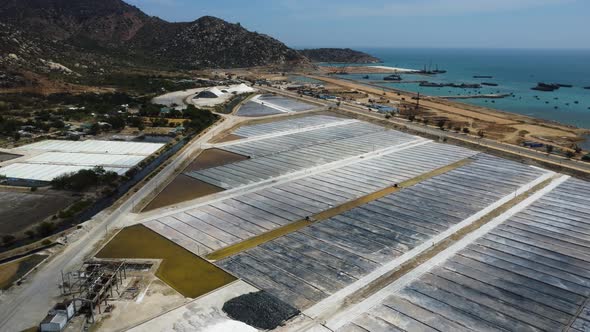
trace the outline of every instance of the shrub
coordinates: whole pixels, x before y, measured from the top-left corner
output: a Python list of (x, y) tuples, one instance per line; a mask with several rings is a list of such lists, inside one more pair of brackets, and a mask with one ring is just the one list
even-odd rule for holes
[(16, 238), (12, 235), (6, 235), (2, 237), (2, 241), (5, 246), (9, 246), (13, 244), (16, 240)]
[(119, 177), (115, 172), (107, 172), (101, 167), (97, 167), (89, 170), (81, 170), (77, 172), (63, 175), (58, 177), (51, 181), (51, 186), (55, 189), (81, 191), (94, 186), (106, 184), (110, 184), (116, 181)]
[(51, 235), (55, 229), (55, 225), (51, 223), (47, 222), (44, 222), (37, 226), (36, 231), (41, 237), (45, 237)]

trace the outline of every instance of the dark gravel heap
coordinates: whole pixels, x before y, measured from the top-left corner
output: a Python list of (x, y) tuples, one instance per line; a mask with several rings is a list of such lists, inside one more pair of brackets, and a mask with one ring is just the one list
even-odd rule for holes
[(279, 326), (287, 320), (299, 314), (299, 310), (283, 302), (271, 295), (263, 291), (246, 294), (230, 300), (224, 304), (223, 311), (232, 319), (242, 322), (259, 329), (271, 330)]

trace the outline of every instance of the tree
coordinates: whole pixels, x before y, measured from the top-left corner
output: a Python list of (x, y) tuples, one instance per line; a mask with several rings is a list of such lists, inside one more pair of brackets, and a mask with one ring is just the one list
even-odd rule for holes
[(13, 244), (16, 240), (16, 238), (12, 235), (4, 235), (2, 238), (3, 245), (7, 247)]
[(569, 159), (573, 158), (576, 154), (574, 153), (576, 152), (570, 151), (569, 150), (565, 152), (566, 157)]
[(581, 147), (577, 145), (575, 145), (574, 148), (576, 154), (579, 154), (583, 152), (581, 151), (583, 151)]
[(466, 127), (462, 129), (463, 133), (468, 134), (470, 133), (470, 129)]
[(413, 114), (412, 114), (408, 116), (408, 120), (411, 122), (413, 122), (416, 118), (417, 117)]
[(444, 130), (445, 125), (446, 121), (444, 120), (438, 120), (437, 125), (437, 126), (440, 130)]
[(425, 126), (427, 126), (429, 122), (429, 119), (425, 118), (422, 120), (422, 121)]
[(483, 130), (479, 130), (477, 134), (480, 139), (484, 138), (485, 134)]
[(41, 237), (45, 237), (48, 236), (52, 234), (55, 228), (55, 225), (51, 223), (47, 222), (44, 222), (38, 225), (36, 229), (37, 235), (38, 233)]
[(105, 121), (111, 125), (112, 129), (117, 130), (121, 130), (125, 128), (126, 124), (125, 120), (123, 117), (119, 116), (114, 116), (110, 117)]

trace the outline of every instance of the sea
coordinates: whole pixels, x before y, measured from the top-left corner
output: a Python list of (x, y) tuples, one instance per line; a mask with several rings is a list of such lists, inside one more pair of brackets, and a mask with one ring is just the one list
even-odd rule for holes
[[(494, 87), (485, 86), (480, 89), (467, 89), (428, 87), (420, 87), (418, 83), (388, 83), (383, 80), (384, 74), (371, 74), (367, 80), (361, 75), (350, 74), (341, 77), (379, 84), (383, 86), (435, 96), (479, 94), (514, 94), (509, 97), (501, 99), (462, 99), (458, 101), (558, 122), (576, 127), (590, 129), (590, 91), (583, 87), (590, 87), (590, 50), (492, 49), (401, 49), (368, 48), (360, 50), (382, 59), (383, 63), (379, 65), (410, 69), (437, 68), (448, 72), (429, 77), (411, 74), (401, 75), (404, 80), (412, 81), (425, 80), (436, 83), (497, 83)], [(530, 90), (540, 82), (572, 85), (571, 89), (563, 87), (553, 92), (545, 92)], [(492, 78), (477, 79), (473, 76), (492, 76)], [(587, 139), (584, 147), (590, 150), (590, 143)]]

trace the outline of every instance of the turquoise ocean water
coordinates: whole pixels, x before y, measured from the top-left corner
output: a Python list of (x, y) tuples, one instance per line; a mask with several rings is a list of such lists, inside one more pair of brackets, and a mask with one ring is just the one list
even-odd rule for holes
[[(426, 80), (438, 83), (477, 83), (488, 82), (500, 84), (496, 87), (485, 87), (481, 89), (468, 89), (421, 87), (416, 83), (386, 83), (382, 80), (385, 75), (371, 74), (369, 80), (363, 79), (362, 75), (347, 75), (343, 77), (376, 83), (403, 90), (423, 93), (427, 95), (442, 96), (488, 93), (513, 93), (515, 96), (502, 99), (470, 99), (460, 100), (463, 102), (554, 121), (582, 128), (590, 128), (590, 90), (582, 89), (590, 84), (590, 50), (516, 50), (474, 49), (361, 49), (383, 60), (381, 65), (413, 69), (422, 69), (425, 65), (447, 70), (447, 73), (434, 76), (401, 75), (404, 80)], [(570, 88), (562, 88), (553, 92), (543, 92), (531, 90), (538, 82), (568, 84), (574, 85)], [(493, 78), (477, 79), (472, 77), (478, 75), (494, 76)]]

